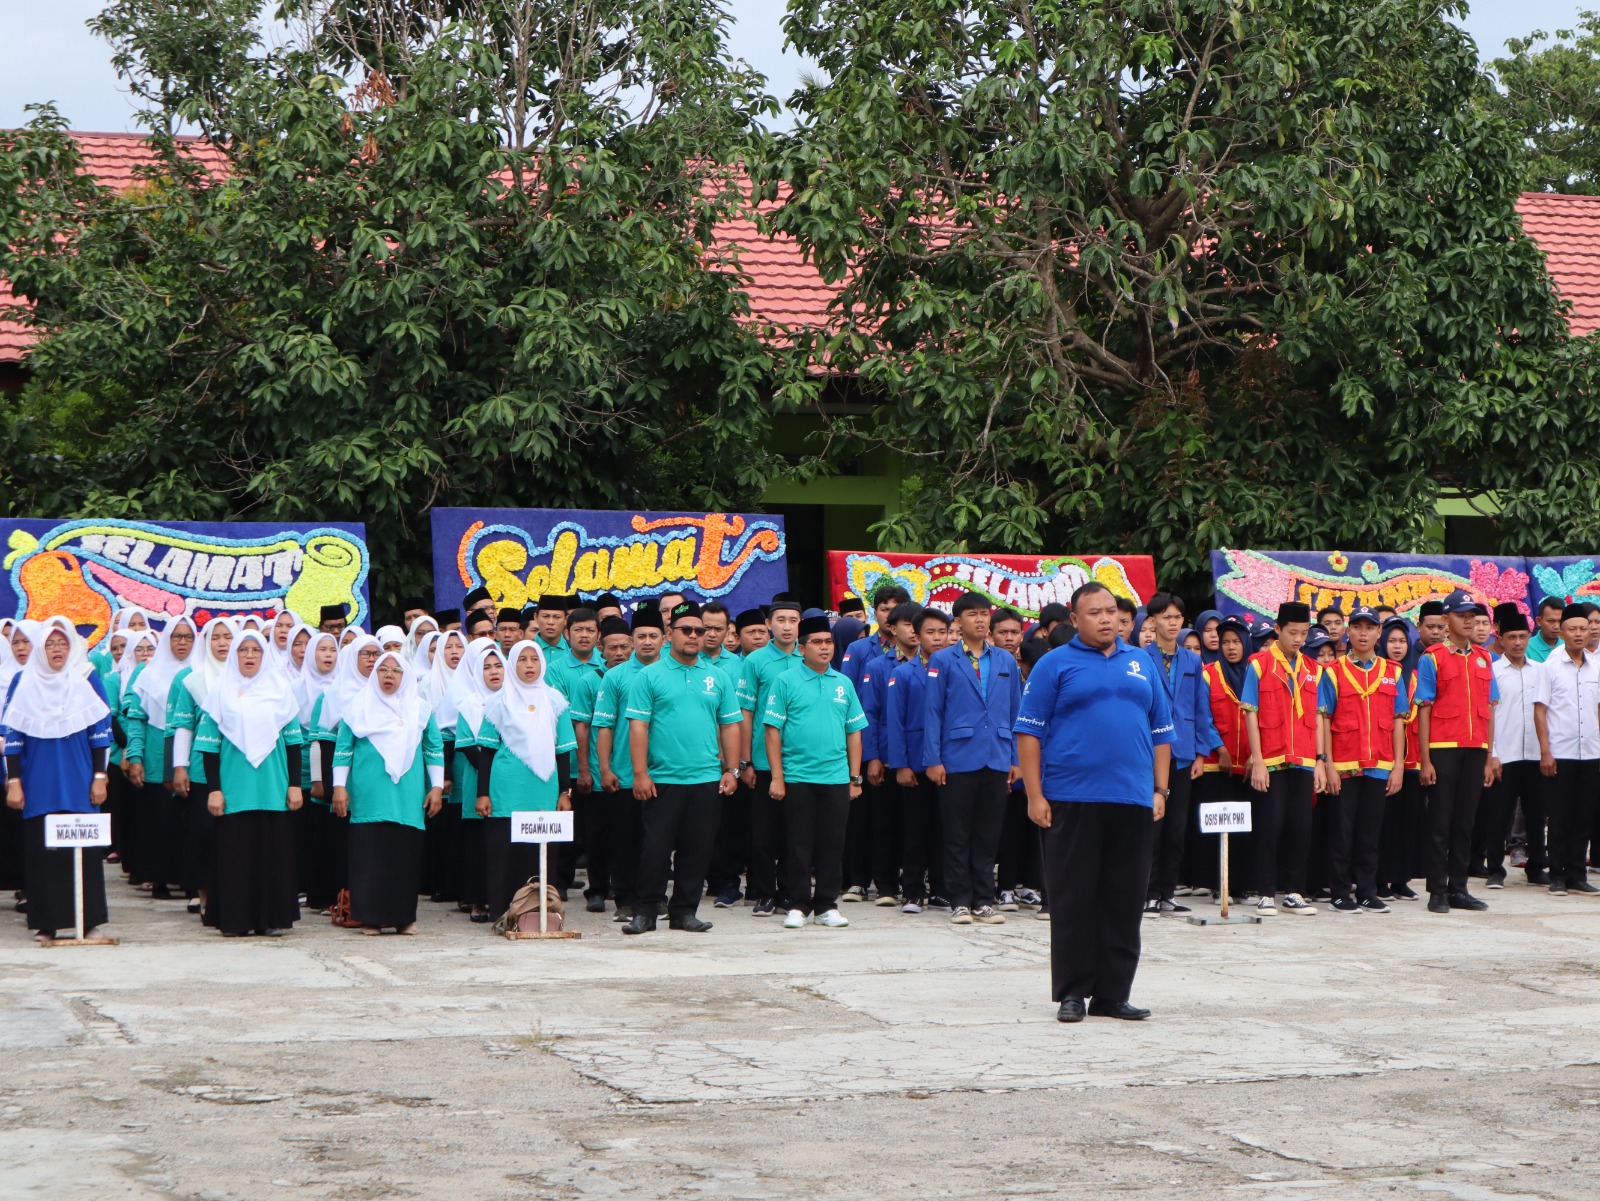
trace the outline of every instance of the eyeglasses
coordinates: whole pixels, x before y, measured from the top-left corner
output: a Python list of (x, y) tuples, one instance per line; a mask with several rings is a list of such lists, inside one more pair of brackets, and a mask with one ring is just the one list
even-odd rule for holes
[(681, 623), (673, 627), (674, 631), (691, 636), (699, 636), (705, 634), (705, 627), (701, 626), (688, 626)]

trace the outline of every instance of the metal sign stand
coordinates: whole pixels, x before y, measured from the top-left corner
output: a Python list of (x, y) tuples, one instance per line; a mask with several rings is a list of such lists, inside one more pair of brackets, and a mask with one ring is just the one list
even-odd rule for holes
[(518, 836), (519, 819), (527, 815), (513, 814), (513, 841), (537, 840), (539, 844), (539, 869), (538, 884), (540, 907), (539, 930), (524, 932), (508, 929), (504, 936), (509, 940), (570, 939), (581, 938), (581, 932), (565, 929), (552, 931), (548, 929), (548, 904), (546, 890), (546, 882), (548, 871), (548, 846), (551, 841), (572, 841), (570, 827), (558, 822), (564, 827), (560, 833), (553, 833), (544, 829), (544, 822), (539, 823), (537, 832), (526, 838)]
[[(76, 840), (72, 845), (74, 868), (75, 919), (74, 936), (70, 938), (56, 937), (38, 944), (47, 947), (70, 946), (117, 946), (119, 941), (116, 937), (102, 936), (91, 938), (85, 936), (83, 847), (86, 841)], [(109, 843), (109, 824), (101, 836), (88, 841), (86, 845), (104, 845)], [(53, 841), (47, 833), (47, 846)]]
[[(1220, 893), (1220, 910), (1217, 916), (1192, 914), (1187, 917), (1188, 923), (1199, 926), (1242, 925), (1260, 924), (1263, 920), (1259, 915), (1250, 913), (1230, 914), (1229, 845), (1228, 829), (1222, 828), (1220, 835), (1220, 860), (1219, 871)], [(1211, 805), (1202, 805), (1201, 810), (1209, 809)], [(1246, 823), (1245, 830), (1250, 829)]]

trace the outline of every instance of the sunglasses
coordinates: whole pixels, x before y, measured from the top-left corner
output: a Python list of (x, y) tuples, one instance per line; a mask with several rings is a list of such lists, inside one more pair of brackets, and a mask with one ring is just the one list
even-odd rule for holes
[(705, 626), (690, 626), (680, 623), (673, 627), (674, 631), (693, 636), (699, 636), (705, 633)]

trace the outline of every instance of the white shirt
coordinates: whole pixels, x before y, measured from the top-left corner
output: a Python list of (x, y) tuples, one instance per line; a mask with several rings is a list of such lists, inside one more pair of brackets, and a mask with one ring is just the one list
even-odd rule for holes
[(1551, 753), (1555, 759), (1588, 760), (1600, 759), (1600, 656), (1585, 652), (1582, 663), (1574, 663), (1564, 647), (1553, 652), (1545, 662), (1537, 683), (1536, 702), (1545, 706), (1548, 737)]
[(1501, 697), (1495, 711), (1494, 756), (1503, 763), (1527, 761), (1537, 762), (1540, 756), (1534, 721), (1534, 710), (1543, 664), (1525, 658), (1522, 668), (1516, 668), (1505, 655), (1493, 661), (1492, 671)]

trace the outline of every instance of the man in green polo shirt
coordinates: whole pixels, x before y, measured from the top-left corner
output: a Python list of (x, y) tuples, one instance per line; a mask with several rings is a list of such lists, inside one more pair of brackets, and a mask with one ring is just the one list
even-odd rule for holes
[(1545, 662), (1552, 652), (1563, 645), (1560, 635), (1561, 615), (1566, 603), (1561, 598), (1545, 597), (1540, 603), (1536, 619), (1536, 629), (1527, 646), (1526, 659), (1536, 662)]
[(844, 844), (851, 802), (861, 795), (861, 732), (868, 724), (851, 680), (832, 668), (833, 638), (826, 616), (805, 618), (797, 626), (803, 665), (778, 675), (769, 691), (763, 712), (764, 742), (770, 764), (769, 794), (783, 811), (787, 837), (786, 850), (787, 892), (790, 906), (784, 929), (803, 928), (810, 913), (816, 925), (838, 928), (849, 924), (836, 907), (842, 885)]
[(569, 611), (577, 606), (577, 598), (569, 595), (545, 594), (539, 597), (537, 607), (529, 624), (541, 649), (544, 653), (548, 669), (553, 671), (560, 665), (564, 665), (569, 656), (568, 648), (562, 637), (566, 629)]
[(659, 660), (665, 625), (655, 605), (644, 605), (635, 611), (632, 622), (633, 655), (623, 663), (606, 671), (592, 710), (591, 730), (596, 738), (602, 790), (608, 794), (607, 816), (611, 845), (611, 885), (616, 904), (613, 921), (628, 921), (638, 905), (637, 879), (642, 831), (641, 803), (632, 794), (633, 772), (630, 750), (630, 723), (625, 719), (626, 699), (635, 674)]
[(766, 645), (745, 655), (737, 692), (739, 704), (744, 716), (741, 732), (740, 779), (751, 791), (750, 823), (751, 845), (747, 881), (753, 916), (769, 916), (775, 912), (781, 882), (778, 862), (782, 841), (782, 814), (770, 794), (770, 774), (764, 738), (756, 736), (756, 730), (775, 679), (802, 662), (797, 644), (802, 608), (798, 601), (781, 599), (773, 601), (766, 622), (772, 638)]
[(735, 791), (740, 711), (733, 691), (722, 674), (702, 661), (700, 651), (705, 632), (701, 608), (696, 602), (682, 601), (670, 612), (669, 653), (636, 673), (628, 690), (626, 716), (630, 724), (629, 750), (633, 769), (633, 796), (642, 804), (642, 842), (637, 876), (638, 906), (622, 933), (636, 935), (655, 930), (657, 906), (666, 901), (669, 874), (675, 880), (668, 910), (670, 928), (702, 933), (712, 927), (696, 915), (715, 838), (722, 799)]
[[(571, 675), (571, 692), (566, 694), (578, 748), (574, 758), (574, 784), (573, 799), (578, 838), (582, 841), (587, 857), (588, 877), (585, 890), (587, 912), (604, 913), (606, 899), (611, 893), (611, 867), (609, 811), (611, 799), (602, 789), (597, 731), (592, 730), (595, 703), (606, 671), (626, 663), (633, 651), (633, 639), (627, 622), (613, 615), (599, 622), (598, 671), (578, 670)], [(570, 622), (569, 630), (581, 624)]]

